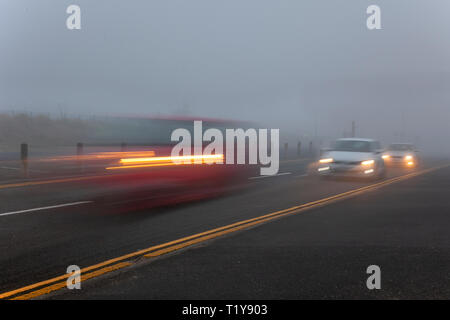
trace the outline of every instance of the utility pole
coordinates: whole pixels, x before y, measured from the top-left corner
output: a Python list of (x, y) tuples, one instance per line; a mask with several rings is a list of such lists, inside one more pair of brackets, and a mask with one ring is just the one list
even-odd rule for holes
[(354, 137), (355, 137), (356, 133), (356, 128), (355, 121), (352, 121), (352, 127), (351, 136)]
[(402, 109), (401, 117), (402, 121), (402, 139), (405, 139), (406, 133), (405, 135), (406, 131), (406, 127), (405, 114), (404, 109)]

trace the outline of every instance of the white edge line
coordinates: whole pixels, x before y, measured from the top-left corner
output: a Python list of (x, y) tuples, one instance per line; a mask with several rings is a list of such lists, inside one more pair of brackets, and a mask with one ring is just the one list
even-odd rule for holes
[(0, 214), (0, 216), (5, 216), (32, 212), (58, 208), (72, 206), (90, 203), (93, 201), (81, 201), (79, 202), (78, 202), (63, 204), (51, 206), (36, 208), (18, 211), (3, 213)]
[[(18, 171), (23, 170), (22, 168), (10, 167), (9, 167), (4, 166), (0, 167), (0, 169), (11, 170)], [(37, 170), (32, 169), (28, 169), (29, 172), (44, 173), (48, 173), (47, 171)]]
[(295, 176), (295, 178), (305, 177), (309, 175), (306, 173), (307, 174), (303, 174)]
[(22, 170), (20, 168), (10, 167), (6, 167), (2, 166), (1, 168), (0, 166), (0, 169), (13, 170), (17, 170), (15, 171), (20, 170)]
[(266, 178), (279, 176), (293, 174), (290, 172), (283, 172), (285, 173), (281, 173), (274, 175), (268, 175), (260, 176), (250, 177), (249, 180), (256, 179)]

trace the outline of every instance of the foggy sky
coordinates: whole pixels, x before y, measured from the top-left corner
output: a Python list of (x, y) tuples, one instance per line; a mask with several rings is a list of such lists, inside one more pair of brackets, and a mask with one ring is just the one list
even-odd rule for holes
[[(450, 62), (450, 5), (449, 1), (313, 0), (88, 0), (0, 0), (0, 111), (63, 112), (74, 115), (107, 114), (189, 114), (193, 116), (216, 117), (256, 121), (268, 126), (281, 128), (284, 135), (296, 138), (318, 136), (337, 138), (350, 129), (352, 119), (356, 121), (358, 136), (379, 138), (387, 142), (398, 140), (418, 140), (424, 149), (450, 150)], [(66, 30), (66, 7), (71, 4), (80, 5), (82, 12), (82, 30)], [(366, 9), (371, 3), (381, 6), (382, 31), (366, 29)]]

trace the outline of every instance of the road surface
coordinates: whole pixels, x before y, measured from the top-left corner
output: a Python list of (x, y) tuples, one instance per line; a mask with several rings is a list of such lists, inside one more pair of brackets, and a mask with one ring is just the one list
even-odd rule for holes
[[(165, 208), (122, 213), (101, 209), (89, 198), (92, 190), (75, 185), (69, 181), (49, 184), (29, 183), (15, 176), (0, 186), (0, 271), (0, 299), (95, 299), (99, 298), (182, 299), (353, 299), (361, 298), (390, 299), (450, 299), (450, 168), (446, 159), (429, 159), (417, 170), (390, 169), (386, 178), (380, 181), (340, 180), (321, 180), (308, 173), (309, 160), (301, 159), (283, 162), (278, 176), (250, 178), (247, 186), (223, 197)], [(67, 268), (77, 264), (82, 270), (81, 290), (66, 290)], [(366, 268), (375, 264), (381, 268), (381, 290), (368, 290)]]

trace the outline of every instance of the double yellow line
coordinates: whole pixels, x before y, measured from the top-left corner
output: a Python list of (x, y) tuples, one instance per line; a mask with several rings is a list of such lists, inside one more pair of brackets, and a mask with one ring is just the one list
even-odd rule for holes
[[(210, 240), (274, 220), (342, 200), (382, 187), (401, 181), (415, 177), (447, 166), (449, 165), (445, 165), (408, 174), (356, 189), (318, 200), (296, 206), (254, 218), (245, 220), (207, 231), (182, 238), (162, 244), (154, 246), (112, 259), (81, 269), (81, 281), (85, 281), (113, 271), (125, 268), (135, 263), (141, 258), (153, 258), (204, 242)], [(35, 298), (66, 287), (66, 282), (70, 274), (66, 274), (17, 289), (0, 294), (0, 299), (6, 299), (21, 300)]]

